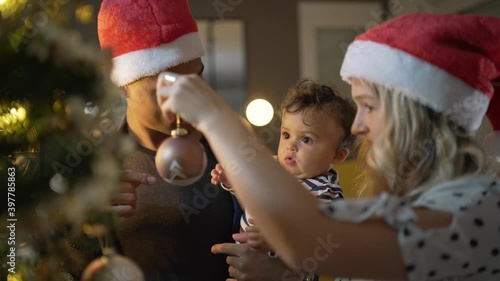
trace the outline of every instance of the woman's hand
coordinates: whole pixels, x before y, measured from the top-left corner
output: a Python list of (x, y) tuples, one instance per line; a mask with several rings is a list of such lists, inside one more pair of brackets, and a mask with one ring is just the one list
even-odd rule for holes
[[(179, 114), (181, 118), (203, 133), (208, 131), (210, 125), (215, 126), (226, 118), (231, 115), (232, 110), (223, 100), (222, 98), (215, 93), (211, 87), (207, 84), (197, 75), (179, 75), (168, 72), (164, 72), (159, 74), (157, 85), (157, 100), (163, 115), (170, 121), (175, 122), (175, 114)], [(228, 114), (226, 117), (224, 113)]]

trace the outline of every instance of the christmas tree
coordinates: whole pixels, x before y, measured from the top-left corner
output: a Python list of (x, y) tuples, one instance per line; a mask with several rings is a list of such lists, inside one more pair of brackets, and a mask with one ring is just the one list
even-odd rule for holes
[[(113, 225), (113, 216), (106, 209), (110, 199), (118, 190), (120, 181), (119, 159), (133, 148), (132, 142), (118, 132), (119, 122), (116, 117), (125, 109), (121, 93), (109, 79), (110, 57), (99, 50), (85, 45), (77, 33), (66, 28), (64, 15), (74, 13), (74, 5), (63, 5), (69, 1), (51, 1), (5, 0), (0, 2), (0, 165), (1, 188), (7, 208), (2, 208), (0, 214), (1, 225), (0, 240), (1, 280), (65, 280), (70, 265), (76, 260), (70, 246), (77, 247), (71, 239), (81, 232), (84, 226), (106, 224)], [(79, 247), (95, 247), (93, 240), (82, 240)]]

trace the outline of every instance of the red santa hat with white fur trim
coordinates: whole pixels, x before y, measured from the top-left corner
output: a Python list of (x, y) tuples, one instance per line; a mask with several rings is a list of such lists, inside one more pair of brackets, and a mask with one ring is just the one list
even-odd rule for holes
[(113, 58), (113, 67), (111, 75), (112, 80), (120, 87), (127, 85), (144, 77), (155, 75), (171, 67), (190, 61), (203, 55), (203, 48), (198, 33), (197, 24), (190, 11), (187, 0), (103, 0), (98, 16), (98, 32), (101, 49), (111, 49)]
[(341, 70), (341, 75), (347, 83), (352, 78), (359, 78), (402, 91), (407, 97), (446, 115), (450, 119), (468, 131), (474, 131), (479, 127), (486, 112), (495, 131), (500, 131), (500, 19), (495, 17), (464, 15), (435, 15), (420, 13), (415, 13), (400, 17), (378, 26), (359, 36), (348, 48)]

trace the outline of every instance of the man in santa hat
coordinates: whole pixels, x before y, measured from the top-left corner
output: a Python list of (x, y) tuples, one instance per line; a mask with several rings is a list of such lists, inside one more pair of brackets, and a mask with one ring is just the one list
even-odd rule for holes
[[(103, 0), (98, 17), (98, 32), (102, 50), (111, 50), (113, 58), (112, 80), (116, 85), (125, 89), (127, 93), (127, 107), (124, 129), (138, 143), (138, 149), (124, 160), (123, 166), (125, 182), (120, 193), (112, 202), (114, 210), (123, 217), (118, 232), (118, 238), (123, 254), (135, 261), (144, 272), (146, 280), (225, 280), (229, 277), (225, 256), (213, 255), (210, 250), (213, 244), (232, 242), (234, 203), (229, 193), (220, 191), (210, 184), (209, 168), (198, 182), (186, 187), (175, 187), (162, 180), (155, 167), (155, 154), (161, 143), (168, 137), (175, 124), (163, 117), (156, 101), (156, 85), (158, 73), (166, 70), (180, 74), (195, 74), (202, 75), (204, 66), (200, 58), (204, 53), (197, 31), (197, 25), (185, 0), (157, 0), (147, 1), (125, 0)], [(253, 264), (249, 268), (255, 270), (247, 272), (247, 277), (259, 272), (259, 280), (271, 280), (274, 273), (280, 281), (281, 272), (286, 269), (280, 260), (271, 259), (265, 254), (244, 252), (244, 246), (240, 246), (247, 262)], [(207, 153), (209, 167), (215, 166), (216, 160), (203, 136), (183, 121), (182, 127), (187, 128), (191, 137), (202, 142)]]

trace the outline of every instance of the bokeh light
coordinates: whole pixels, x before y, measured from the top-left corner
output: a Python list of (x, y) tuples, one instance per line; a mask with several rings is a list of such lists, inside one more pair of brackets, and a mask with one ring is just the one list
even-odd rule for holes
[(6, 18), (10, 17), (12, 15), (17, 13), (23, 9), (27, 3), (28, 0), (0, 0), (0, 16), (5, 19)]
[(252, 125), (257, 126), (264, 126), (268, 124), (273, 118), (274, 110), (271, 104), (267, 100), (261, 99), (255, 99), (249, 103), (246, 109), (246, 116), (248, 120)]
[(75, 12), (76, 19), (81, 23), (83, 24), (87, 24), (91, 22), (92, 22), (94, 13), (94, 6), (90, 4), (85, 4), (87, 5), (82, 5), (77, 8)]
[(0, 104), (0, 131), (4, 133), (11, 133), (15, 131), (17, 132), (23, 129), (25, 125), (26, 116), (27, 114), (26, 110), (23, 106), (19, 105), (16, 107), (11, 107), (6, 104)]

